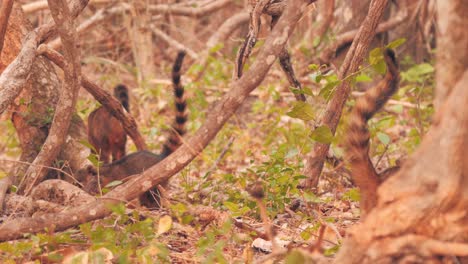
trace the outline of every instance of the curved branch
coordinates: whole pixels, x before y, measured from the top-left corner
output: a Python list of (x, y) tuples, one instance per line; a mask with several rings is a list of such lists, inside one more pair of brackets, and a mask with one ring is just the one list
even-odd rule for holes
[(48, 171), (37, 165), (49, 166), (58, 155), (64, 142), (69, 129), (72, 116), (75, 111), (76, 101), (80, 85), (81, 74), (80, 51), (76, 43), (76, 29), (71, 12), (67, 3), (60, 0), (49, 0), (48, 3), (59, 34), (63, 43), (65, 57), (67, 61), (64, 72), (64, 82), (58, 102), (55, 111), (53, 121), (46, 140), (39, 153), (27, 170), (23, 179), (23, 183), (19, 187), (19, 192), (28, 194), (37, 183), (41, 182), (46, 175)]
[(104, 217), (110, 213), (107, 201), (111, 203), (117, 200), (132, 200), (152, 187), (168, 179), (188, 164), (203, 150), (242, 103), (248, 95), (252, 91), (259, 85), (283, 48), (307, 5), (307, 1), (301, 0), (291, 0), (275, 28), (268, 37), (257, 59), (243, 77), (231, 84), (229, 91), (215, 105), (208, 115), (205, 123), (197, 132), (172, 154), (157, 164), (147, 170), (139, 177), (135, 177), (107, 194), (101, 200), (78, 207), (72, 208), (62, 213), (45, 215), (35, 218), (23, 218), (7, 221), (0, 225), (0, 241), (22, 237), (25, 232), (32, 233), (39, 232), (47, 228), (51, 230), (62, 230), (84, 222)]

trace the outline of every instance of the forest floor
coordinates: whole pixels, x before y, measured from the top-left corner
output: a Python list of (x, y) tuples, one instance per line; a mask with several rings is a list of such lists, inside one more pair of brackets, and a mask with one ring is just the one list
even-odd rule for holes
[[(11, 262), (38, 260), (44, 263), (60, 262), (65, 257), (109, 258), (127, 263), (160, 261), (175, 263), (243, 263), (267, 256), (272, 250), (272, 244), (265, 239), (265, 229), (256, 203), (245, 189), (256, 181), (262, 183), (265, 194), (264, 203), (275, 230), (275, 244), (280, 248), (301, 248), (312, 254), (318, 253), (332, 257), (338, 249), (347, 229), (359, 220), (359, 193), (351, 184), (349, 173), (343, 164), (340, 138), (345, 132), (345, 126), (341, 124), (333, 141), (330, 156), (317, 189), (313, 192), (297, 188), (305, 176), (301, 174), (306, 155), (320, 136), (311, 134), (316, 119), (306, 121), (294, 117), (295, 99), (276, 65), (261, 86), (251, 95), (210, 144), (193, 162), (171, 179), (163, 209), (152, 211), (143, 208), (131, 209), (117, 205), (110, 217), (61, 232), (30, 235), (28, 239), (0, 244), (0, 257)], [(372, 154), (380, 169), (393, 164), (416, 146), (428, 123), (429, 112), (421, 102), (423, 112), (397, 104), (391, 105), (371, 123), (371, 132), (378, 140), (373, 141)], [(131, 112), (135, 117), (151, 151), (159, 152), (173, 118), (171, 87), (166, 84), (132, 89)], [(230, 69), (219, 69), (224, 62), (211, 64), (212, 69), (198, 82), (190, 82), (184, 77), (189, 109), (188, 135), (200, 128), (212, 103), (222, 96), (229, 81)], [(8, 122), (2, 122), (0, 131), (2, 159), (16, 159), (20, 151), (12, 125)], [(100, 68), (85, 68), (83, 72), (109, 89), (116, 83), (132, 79), (131, 75), (109, 73), (108, 78), (93, 76)], [(85, 120), (98, 104), (82, 91), (77, 107), (78, 114)], [(316, 96), (308, 98), (313, 116), (320, 116), (326, 102), (319, 94), (321, 88), (311, 87)], [(407, 87), (396, 98), (406, 101), (406, 94), (415, 92), (412, 87)], [(160, 79), (169, 79), (169, 70), (163, 69)], [(137, 150), (129, 139), (128, 152)], [(407, 116), (419, 115), (413, 124)], [(11, 163), (0, 163), (4, 172)], [(344, 111), (345, 120), (349, 109)]]

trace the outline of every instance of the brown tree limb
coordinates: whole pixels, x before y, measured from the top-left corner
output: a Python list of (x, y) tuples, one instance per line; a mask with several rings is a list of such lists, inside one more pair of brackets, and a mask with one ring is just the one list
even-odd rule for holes
[(19, 186), (19, 192), (29, 194), (33, 187), (43, 179), (46, 175), (48, 171), (37, 165), (49, 166), (55, 159), (59, 153), (67, 135), (73, 113), (75, 112), (76, 101), (80, 85), (81, 74), (80, 51), (76, 43), (76, 28), (68, 5), (65, 1), (55, 0), (49, 0), (48, 3), (59, 34), (61, 38), (63, 45), (65, 57), (67, 61), (64, 71), (64, 84), (56, 107), (54, 116), (48, 136), (41, 150), (33, 162), (26, 172), (22, 182)]
[[(81, 85), (98, 101), (115, 117), (121, 122), (125, 131), (130, 137), (134, 142), (138, 150), (143, 150), (147, 149), (145, 141), (141, 134), (139, 133), (137, 124), (134, 118), (130, 114), (123, 110), (121, 105), (119, 101), (113, 96), (108, 92), (101, 88), (96, 84), (90, 80), (86, 76), (82, 76), (81, 81)], [(62, 55), (56, 51), (50, 48), (46, 45), (41, 45), (38, 49), (38, 54), (46, 57), (60, 68), (64, 69), (65, 65), (65, 61)]]
[(62, 230), (91, 220), (98, 219), (110, 214), (108, 205), (116, 200), (131, 200), (136, 198), (142, 193), (162, 182), (167, 180), (189, 163), (205, 148), (245, 99), (262, 81), (284, 46), (307, 5), (307, 1), (299, 0), (291, 0), (283, 15), (275, 28), (267, 38), (263, 47), (260, 51), (257, 59), (243, 77), (233, 82), (230, 86), (227, 93), (217, 102), (207, 116), (206, 121), (197, 132), (172, 154), (154, 166), (145, 171), (140, 177), (135, 177), (105, 195), (101, 200), (70, 209), (59, 214), (44, 215), (37, 218), (21, 218), (5, 222), (0, 225), (0, 241), (18, 238), (27, 232), (34, 233), (42, 231), (46, 228), (50, 230)]
[[(19, 94), (27, 81), (33, 64), (36, 58), (35, 53), (38, 45), (46, 39), (55, 34), (55, 24), (51, 22), (36, 29), (28, 34), (25, 39), (22, 49), (14, 61), (8, 65), (8, 67), (4, 70), (0, 76), (0, 113), (1, 115)], [(73, 19), (85, 8), (88, 2), (87, 0), (78, 0), (70, 2), (70, 8)]]
[(8, 25), (8, 21), (12, 10), (14, 0), (3, 0), (0, 5), (0, 55), (1, 55), (3, 47), (4, 39), (6, 31)]
[[(352, 44), (338, 73), (338, 77), (342, 80), (346, 77), (356, 72), (361, 64), (366, 54), (370, 44), (375, 34), (378, 23), (388, 2), (387, 0), (375, 0), (371, 2), (368, 14), (361, 26)], [(320, 121), (320, 124), (327, 126), (331, 131), (334, 134), (340, 118), (345, 103), (350, 93), (350, 84), (349, 80), (344, 80), (336, 89), (333, 97), (328, 104), (326, 109)], [(329, 144), (326, 144), (317, 142), (314, 146), (314, 149), (307, 156), (307, 161), (303, 172), (308, 178), (302, 183), (302, 187), (309, 188), (317, 186), (320, 174), (323, 168), (325, 158), (329, 149)]]

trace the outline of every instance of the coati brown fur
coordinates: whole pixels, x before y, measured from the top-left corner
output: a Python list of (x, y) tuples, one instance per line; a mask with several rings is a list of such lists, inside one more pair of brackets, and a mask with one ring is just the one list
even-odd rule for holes
[[(184, 95), (184, 88), (181, 83), (181, 75), (180, 71), (185, 54), (185, 52), (180, 50), (174, 63), (172, 71), (172, 77), (176, 111), (175, 118), (170, 135), (163, 147), (161, 154), (157, 154), (147, 151), (139, 151), (125, 156), (111, 163), (102, 165), (99, 169), (100, 181), (102, 187), (113, 181), (122, 180), (132, 175), (141, 173), (148, 168), (159, 162), (173, 152), (182, 144), (181, 137), (185, 134), (186, 130), (185, 125), (187, 120), (186, 105), (186, 101)], [(82, 183), (85, 190), (93, 194), (98, 192), (97, 172), (96, 168), (90, 166), (77, 172), (76, 176), (78, 181)], [(141, 204), (149, 208), (160, 208), (159, 190), (155, 187), (141, 196), (139, 200)], [(161, 184), (164, 186), (168, 182)]]
[(399, 67), (394, 52), (388, 48), (384, 52), (384, 58), (387, 68), (386, 76), (374, 87), (370, 89), (362, 96), (357, 99), (356, 104), (349, 118), (349, 122), (347, 134), (345, 142), (346, 158), (349, 162), (353, 181), (361, 189), (361, 209), (364, 214), (374, 207), (377, 202), (377, 188), (383, 179), (382, 178), (394, 173), (398, 168), (391, 168), (379, 175), (376, 171), (369, 155), (369, 146), (370, 134), (367, 123), (372, 116), (383, 107), (383, 106), (397, 90), (399, 86)]
[[(88, 118), (88, 140), (100, 156), (101, 161), (106, 164), (110, 162), (110, 155), (113, 161), (120, 159), (125, 155), (127, 136), (125, 131), (120, 121), (116, 118), (105, 108), (102, 105), (91, 113)], [(126, 111), (129, 112), (129, 99), (127, 86), (122, 85), (117, 85), (114, 89), (114, 95), (120, 102)]]

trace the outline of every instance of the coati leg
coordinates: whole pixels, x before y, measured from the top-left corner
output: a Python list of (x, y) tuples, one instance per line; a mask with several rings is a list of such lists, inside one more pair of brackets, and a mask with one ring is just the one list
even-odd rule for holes
[(370, 89), (362, 96), (357, 99), (356, 104), (349, 118), (348, 130), (346, 134), (345, 145), (345, 151), (346, 158), (350, 165), (351, 173), (353, 181), (361, 189), (361, 208), (363, 216), (377, 204), (377, 189), (380, 182), (379, 176), (376, 171), (369, 156), (369, 147), (370, 133), (368, 128), (367, 121), (378, 111), (379, 111), (388, 100), (397, 90), (399, 85), (399, 75), (398, 64), (393, 51), (389, 49), (384, 51), (384, 58), (387, 68), (387, 72), (384, 78), (374, 87)]

